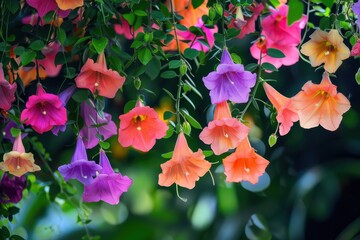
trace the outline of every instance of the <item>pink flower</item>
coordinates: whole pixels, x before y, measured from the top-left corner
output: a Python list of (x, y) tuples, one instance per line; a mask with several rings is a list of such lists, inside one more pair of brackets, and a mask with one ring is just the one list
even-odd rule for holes
[(41, 84), (37, 84), (37, 91), (36, 95), (30, 96), (26, 104), (26, 107), (21, 114), (21, 121), (28, 125), (31, 125), (33, 129), (37, 132), (41, 134), (50, 130), (55, 126), (60, 126), (65, 124), (67, 120), (67, 115), (66, 110), (58, 96), (53, 94), (46, 93)]
[(280, 135), (283, 136), (287, 134), (290, 130), (294, 122), (298, 121), (299, 117), (293, 103), (292, 99), (286, 97), (282, 95), (267, 83), (265, 82), (263, 85), (266, 94), (268, 98), (275, 108), (277, 112), (277, 116), (276, 118), (279, 124), (280, 124), (279, 131)]
[[(194, 34), (189, 31), (191, 30), (183, 31), (178, 31), (178, 35), (182, 40), (189, 41), (188, 45), (189, 47), (197, 50), (206, 52), (210, 50), (214, 45), (215, 40), (214, 35), (218, 30), (217, 26), (211, 29), (206, 27), (204, 23), (201, 18), (199, 18), (197, 23), (195, 26), (201, 29), (205, 34), (205, 36), (197, 36)], [(209, 45), (210, 46), (206, 46), (198, 40), (203, 40), (206, 39)]]
[(229, 106), (226, 101), (220, 103), (216, 105), (214, 116), (214, 120), (209, 123), (207, 128), (206, 126), (198, 137), (206, 144), (211, 144), (211, 148), (217, 156), (226, 152), (230, 149), (235, 148), (241, 140), (247, 137), (248, 133), (250, 129), (246, 126), (244, 124), (240, 123), (238, 119), (232, 118)]
[[(260, 52), (262, 58), (261, 63), (267, 62), (273, 64), (276, 68), (280, 68), (282, 65), (289, 66), (294, 64), (299, 61), (299, 54), (296, 45), (290, 44), (282, 44), (279, 42), (275, 42), (273, 41), (269, 38), (265, 36), (261, 36), (250, 48), (251, 55), (260, 62)], [(285, 56), (284, 58), (274, 58), (267, 55), (267, 49), (272, 48), (280, 50)]]
[(119, 143), (124, 147), (128, 147), (131, 146), (139, 150), (144, 152), (148, 152), (155, 144), (157, 139), (163, 138), (166, 134), (168, 127), (159, 117), (155, 110), (138, 102), (137, 106), (127, 113), (119, 116), (120, 124), (118, 136)]
[(288, 5), (283, 5), (278, 9), (270, 8), (271, 14), (262, 21), (263, 34), (267, 36), (274, 42), (278, 44), (282, 43), (283, 44), (291, 44), (298, 45), (301, 40), (301, 30), (306, 26), (307, 18), (305, 15), (299, 20), (295, 22), (290, 26), (287, 25)]
[(135, 38), (138, 33), (143, 31), (143, 28), (141, 27), (134, 32), (134, 31), (133, 27), (129, 25), (128, 21), (122, 17), (120, 17), (120, 24), (114, 24), (114, 29), (117, 34), (122, 35), (127, 39), (129, 40)]
[(11, 107), (13, 101), (15, 101), (15, 94), (17, 87), (16, 83), (10, 84), (5, 78), (2, 66), (2, 63), (0, 63), (0, 109), (3, 109), (4, 111), (8, 111)]
[(351, 51), (350, 55), (354, 57), (360, 56), (360, 41), (357, 41), (353, 47)]
[(75, 79), (76, 84), (78, 88), (86, 88), (90, 90), (93, 94), (97, 94), (109, 98), (114, 98), (117, 91), (121, 88), (124, 83), (125, 79), (124, 77), (120, 76), (118, 72), (107, 68), (105, 57), (103, 52), (99, 54), (96, 64), (90, 57), (83, 66), (79, 74)]

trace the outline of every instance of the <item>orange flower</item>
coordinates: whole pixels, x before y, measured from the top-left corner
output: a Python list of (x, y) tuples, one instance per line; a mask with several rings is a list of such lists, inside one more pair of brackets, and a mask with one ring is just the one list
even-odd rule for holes
[(309, 57), (312, 66), (315, 67), (320, 65), (325, 62), (324, 69), (330, 73), (334, 73), (342, 63), (342, 60), (349, 58), (350, 54), (349, 48), (343, 43), (343, 39), (340, 35), (337, 30), (333, 29), (327, 32), (318, 29), (310, 36), (311, 40), (302, 45), (301, 49), (301, 53)]
[(28, 172), (32, 172), (41, 170), (39, 166), (34, 163), (33, 153), (25, 153), (25, 150), (22, 141), (21, 134), (19, 134), (16, 138), (14, 142), (13, 149), (12, 151), (4, 154), (3, 159), (5, 161), (0, 163), (0, 169), (4, 171), (7, 171), (14, 175), (14, 176), (19, 177), (23, 175)]
[(67, 10), (74, 9), (78, 7), (80, 7), (84, 5), (84, 0), (56, 0), (56, 2), (58, 6), (61, 10)]
[(301, 91), (293, 98), (294, 106), (297, 110), (300, 122), (300, 126), (307, 129), (319, 126), (319, 124), (327, 130), (334, 131), (338, 128), (342, 119), (342, 115), (350, 109), (350, 101), (342, 94), (337, 92), (337, 86), (331, 83), (328, 73), (324, 72), (322, 80), (320, 84), (314, 84), (310, 81), (304, 84)]
[(118, 72), (107, 68), (104, 53), (99, 54), (96, 64), (92, 59), (89, 58), (81, 69), (80, 74), (76, 77), (75, 81), (78, 88), (88, 88), (93, 94), (97, 93), (98, 95), (103, 96), (109, 98), (114, 98), (116, 93), (122, 86), (125, 80), (125, 77), (120, 76)]
[(266, 168), (269, 163), (270, 162), (259, 155), (255, 153), (255, 151), (251, 146), (248, 138), (244, 138), (238, 145), (235, 152), (230, 155), (224, 159), (223, 158), (223, 163), (225, 171), (226, 179), (227, 182), (233, 182), (248, 181), (253, 184), (257, 183), (260, 176), (264, 173)]
[(180, 21), (181, 24), (187, 27), (194, 26), (202, 16), (208, 14), (207, 1), (204, 1), (200, 6), (195, 9), (194, 8), (192, 4), (188, 4), (188, 7), (184, 9), (180, 10), (177, 10), (177, 13), (184, 17)]
[(185, 188), (191, 189), (195, 187), (195, 182), (199, 180), (199, 177), (202, 177), (211, 168), (211, 163), (205, 160), (205, 157), (200, 148), (195, 154), (189, 147), (187, 143), (186, 139), (182, 131), (178, 136), (172, 158), (168, 161), (162, 164), (161, 163), (162, 172), (159, 176), (158, 185), (169, 187), (174, 183)]
[(205, 127), (198, 137), (206, 144), (211, 144), (211, 148), (217, 156), (224, 153), (231, 149), (235, 148), (239, 142), (243, 139), (247, 137), (250, 128), (239, 122), (239, 120), (231, 117), (230, 109), (228, 103), (225, 101), (216, 105), (214, 116), (214, 120), (208, 123), (208, 127)]
[(282, 95), (278, 92), (275, 89), (265, 82), (263, 85), (266, 94), (268, 98), (275, 108), (277, 112), (277, 116), (276, 118), (279, 124), (280, 124), (279, 131), (281, 136), (283, 136), (287, 134), (290, 130), (294, 122), (298, 121), (299, 119), (298, 115), (291, 99), (286, 97)]

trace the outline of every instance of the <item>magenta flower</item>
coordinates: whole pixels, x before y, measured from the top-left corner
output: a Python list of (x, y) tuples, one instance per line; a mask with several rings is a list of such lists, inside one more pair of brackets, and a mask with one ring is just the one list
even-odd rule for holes
[(357, 23), (357, 24), (360, 28), (360, 1), (359, 1), (355, 3), (352, 7), (353, 12), (358, 16)]
[(57, 10), (58, 15), (62, 17), (67, 17), (70, 12), (70, 10), (68, 10), (64, 11), (59, 9), (58, 5), (55, 0), (26, 0), (27, 4), (36, 9), (40, 17), (44, 17), (47, 13)]
[(14, 176), (12, 179), (7, 173), (4, 173), (0, 182), (0, 202), (1, 204), (8, 203), (18, 203), (22, 198), (22, 193), (26, 186), (26, 177), (24, 176), (18, 177)]
[(15, 102), (15, 94), (17, 86), (16, 83), (10, 84), (5, 78), (2, 66), (2, 63), (0, 63), (0, 105), (0, 109), (7, 111), (11, 108), (11, 104), (14, 100)]
[[(67, 103), (76, 89), (76, 87), (74, 84), (66, 89), (58, 95), (60, 100), (63, 104), (64, 108), (65, 107)], [(60, 126), (56, 126), (52, 129), (52, 133), (57, 136), (59, 132), (60, 131), (64, 132), (66, 129), (66, 124)]]
[(233, 102), (240, 103), (244, 103), (248, 101), (251, 88), (255, 86), (256, 80), (256, 74), (244, 70), (244, 66), (241, 64), (235, 64), (232, 60), (230, 55), (226, 48), (224, 49), (220, 63), (217, 67), (216, 71), (210, 73), (205, 77), (203, 79), (205, 85), (210, 91), (211, 102), (214, 104), (229, 100)]
[(119, 199), (123, 192), (127, 192), (133, 181), (127, 176), (123, 176), (119, 173), (115, 173), (112, 168), (110, 164), (109, 160), (102, 149), (100, 152), (100, 165), (102, 166), (102, 170), (100, 172), (91, 184), (84, 187), (83, 198), (83, 202), (97, 202), (101, 200), (113, 205), (119, 204)]
[(46, 93), (41, 84), (39, 83), (37, 86), (37, 91), (36, 95), (30, 96), (26, 104), (26, 107), (21, 114), (21, 121), (27, 125), (31, 125), (34, 130), (40, 134), (41, 134), (50, 130), (55, 126), (61, 126), (65, 124), (67, 120), (67, 115), (66, 110), (58, 96), (53, 94)]
[(84, 126), (80, 131), (80, 135), (83, 139), (85, 145), (88, 150), (96, 146), (100, 142), (96, 135), (99, 134), (103, 136), (104, 140), (108, 139), (112, 136), (117, 134), (117, 128), (115, 123), (111, 119), (111, 115), (107, 113), (103, 113), (104, 115), (102, 116), (96, 111), (94, 103), (90, 100), (83, 102), (81, 106), (81, 115), (84, 120)]
[(93, 176), (94, 176), (103, 168), (97, 164), (93, 161), (89, 161), (87, 155), (85, 147), (81, 138), (79, 136), (76, 144), (76, 148), (70, 164), (63, 165), (58, 168), (60, 173), (64, 178), (66, 182), (70, 179), (76, 179), (85, 185), (91, 184), (93, 180)]

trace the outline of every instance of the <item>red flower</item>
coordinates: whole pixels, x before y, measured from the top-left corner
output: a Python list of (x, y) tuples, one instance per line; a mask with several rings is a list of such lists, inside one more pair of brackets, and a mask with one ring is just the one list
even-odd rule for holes
[(122, 86), (125, 80), (125, 78), (119, 75), (119, 73), (113, 70), (107, 68), (104, 53), (99, 54), (96, 64), (92, 59), (89, 58), (84, 65), (81, 70), (79, 74), (76, 78), (75, 81), (78, 88), (86, 88), (90, 90), (93, 94), (97, 93), (98, 95), (103, 96), (109, 98), (114, 98), (116, 93)]

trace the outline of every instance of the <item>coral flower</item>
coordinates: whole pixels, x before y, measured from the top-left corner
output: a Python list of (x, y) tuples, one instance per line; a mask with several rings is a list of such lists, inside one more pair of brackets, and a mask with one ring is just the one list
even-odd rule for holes
[[(58, 14), (62, 17), (67, 17), (70, 11), (68, 11), (58, 10), (58, 5), (55, 0), (26, 0), (27, 3), (32, 7), (36, 9), (38, 13), (41, 18), (45, 16), (49, 12), (57, 10)], [(69, 0), (71, 1), (73, 0)], [(77, 1), (79, 0), (75, 0)]]
[(324, 69), (330, 73), (334, 73), (339, 67), (342, 63), (342, 60), (349, 58), (350, 54), (349, 48), (343, 43), (343, 39), (340, 35), (337, 30), (333, 29), (327, 32), (317, 29), (314, 33), (310, 35), (310, 40), (302, 45), (300, 52), (309, 57), (312, 66), (315, 67), (320, 65), (324, 62)]
[(92, 59), (89, 58), (81, 69), (79, 74), (75, 80), (78, 88), (86, 88), (90, 90), (93, 94), (97, 93), (98, 95), (103, 96), (109, 98), (114, 98), (116, 93), (122, 86), (125, 80), (125, 77), (120, 76), (118, 72), (107, 68), (104, 53), (99, 54), (96, 64)]
[(360, 41), (357, 41), (353, 47), (351, 51), (351, 56), (355, 57), (360, 56)]
[(253, 184), (257, 183), (260, 176), (264, 173), (266, 168), (269, 163), (269, 161), (258, 155), (255, 151), (251, 146), (248, 138), (244, 138), (239, 144), (236, 149), (236, 151), (224, 159), (223, 158), (223, 163), (225, 171), (226, 179), (227, 182), (233, 182), (248, 181)]
[(56, 2), (58, 6), (61, 10), (71, 10), (84, 5), (84, 0), (56, 0)]
[(217, 156), (226, 152), (230, 149), (235, 148), (241, 140), (247, 137), (248, 133), (250, 129), (246, 126), (244, 124), (240, 123), (238, 119), (232, 118), (229, 106), (227, 102), (223, 102), (216, 105), (214, 116), (214, 120), (209, 123), (207, 128), (206, 126), (198, 137), (206, 144), (211, 144), (211, 148)]
[(226, 48), (224, 50), (221, 59), (220, 63), (217, 67), (216, 71), (210, 73), (205, 77), (203, 79), (205, 85), (210, 91), (211, 102), (214, 104), (229, 100), (238, 103), (244, 103), (248, 101), (251, 88), (255, 86), (256, 80), (256, 74), (244, 70), (244, 66), (241, 64), (235, 64), (232, 60), (230, 55)]
[(147, 106), (145, 106), (139, 101), (137, 104), (137, 106), (127, 113), (119, 116), (120, 121), (120, 125), (118, 133), (118, 141), (123, 147), (127, 147), (131, 146), (134, 148), (144, 152), (148, 151), (155, 145), (156, 139), (160, 139), (164, 137), (168, 128), (168, 127), (159, 117), (155, 110)]
[(199, 180), (199, 177), (202, 177), (211, 168), (211, 163), (205, 160), (205, 157), (200, 148), (197, 152), (193, 153), (189, 147), (183, 132), (178, 135), (172, 158), (168, 161), (162, 164), (161, 163), (162, 172), (159, 176), (158, 184), (162, 186), (170, 187), (174, 183), (185, 188), (191, 189), (195, 187), (195, 182)]
[(4, 173), (0, 182), (0, 202), (1, 204), (8, 203), (18, 203), (22, 198), (22, 193), (26, 186), (26, 177), (24, 176), (11, 178), (7, 173)]
[(1, 62), (0, 65), (0, 109), (7, 111), (10, 109), (12, 104), (11, 103), (15, 101), (15, 94), (17, 87), (16, 83), (10, 84), (5, 78)]
[(67, 115), (66, 110), (58, 96), (53, 94), (46, 93), (41, 84), (37, 84), (37, 94), (30, 96), (26, 104), (26, 107), (21, 114), (21, 121), (27, 125), (31, 125), (33, 129), (37, 132), (41, 134), (50, 130), (55, 126), (61, 126), (65, 124), (67, 120)]
[(299, 116), (300, 126), (306, 129), (316, 127), (320, 125), (330, 131), (335, 131), (339, 126), (342, 119), (342, 115), (350, 109), (350, 101), (342, 94), (337, 92), (337, 86), (331, 83), (328, 73), (324, 72), (322, 80), (320, 84), (314, 84), (310, 81), (304, 84), (301, 91), (292, 98), (294, 105), (297, 110)]
[(75, 151), (70, 164), (63, 165), (58, 168), (59, 171), (66, 181), (70, 179), (76, 179), (85, 185), (91, 184), (95, 175), (103, 168), (97, 164), (93, 161), (89, 161), (87, 155), (85, 147), (81, 137), (78, 137)]
[(33, 153), (26, 153), (22, 142), (21, 135), (20, 133), (15, 139), (12, 151), (9, 152), (4, 154), (3, 159), (5, 161), (0, 163), (0, 169), (4, 171), (7, 171), (17, 177), (21, 177), (23, 175), (28, 172), (33, 172), (41, 170), (39, 166), (34, 163)]
[(266, 94), (268, 98), (275, 108), (277, 112), (277, 116), (276, 118), (279, 124), (280, 124), (279, 128), (279, 132), (281, 136), (283, 136), (287, 134), (290, 130), (294, 122), (298, 121), (299, 117), (293, 103), (292, 99), (286, 97), (282, 95), (271, 86), (265, 82), (263, 85)]
[(132, 184), (132, 180), (127, 176), (123, 176), (119, 173), (115, 173), (111, 166), (108, 158), (102, 149), (100, 152), (100, 165), (102, 169), (91, 184), (84, 187), (83, 198), (83, 202), (97, 202), (101, 200), (113, 205), (118, 204), (120, 198), (123, 193), (128, 191), (129, 188)]
[(273, 41), (279, 44), (281, 43), (298, 45), (301, 40), (301, 30), (306, 26), (307, 18), (305, 15), (299, 20), (295, 22), (290, 26), (287, 25), (288, 5), (283, 5), (278, 9), (270, 8), (271, 14), (265, 18), (262, 22), (263, 34), (269, 37)]
[(113, 117), (109, 114), (104, 112), (102, 116), (96, 111), (94, 103), (90, 100), (84, 101), (81, 105), (81, 115), (83, 118), (85, 123), (83, 127), (80, 131), (80, 135), (83, 139), (85, 145), (87, 149), (95, 147), (99, 142), (97, 135), (103, 136), (103, 141), (109, 138), (117, 133), (117, 128), (114, 122), (110, 119)]
[(205, 0), (200, 6), (195, 9), (192, 4), (188, 0), (188, 3), (186, 7), (182, 9), (177, 9), (176, 6), (180, 4), (175, 4), (175, 9), (177, 13), (183, 17), (184, 18), (179, 21), (179, 23), (187, 27), (195, 26), (202, 17), (204, 15), (208, 14), (207, 1), (208, 0)]
[(127, 39), (129, 40), (134, 38), (135, 37), (136, 37), (139, 32), (143, 32), (143, 28), (141, 27), (134, 31), (133, 27), (129, 25), (128, 21), (122, 17), (120, 17), (120, 24), (114, 24), (114, 29), (117, 34), (122, 35)]

